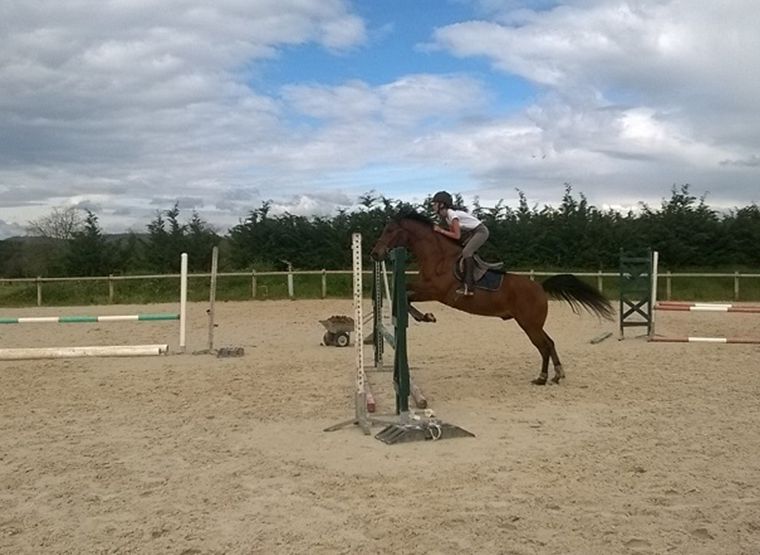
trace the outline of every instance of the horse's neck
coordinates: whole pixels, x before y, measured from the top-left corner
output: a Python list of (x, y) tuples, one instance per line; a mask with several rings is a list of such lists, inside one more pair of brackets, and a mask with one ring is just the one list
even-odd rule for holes
[(431, 275), (437, 273), (436, 270), (442, 260), (455, 260), (462, 250), (455, 242), (448, 239), (442, 235), (431, 230), (423, 229), (415, 230), (414, 236), (415, 240), (410, 242), (409, 249), (413, 254), (417, 260), (422, 272)]

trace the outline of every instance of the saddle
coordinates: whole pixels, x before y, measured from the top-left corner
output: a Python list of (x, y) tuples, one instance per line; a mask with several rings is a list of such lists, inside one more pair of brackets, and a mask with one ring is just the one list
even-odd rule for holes
[[(475, 263), (473, 274), (476, 289), (477, 288), (494, 291), (500, 289), (505, 272), (503, 269), (503, 262), (488, 262), (484, 260), (476, 254), (473, 258)], [(455, 263), (454, 268), (454, 275), (458, 281), (462, 281), (464, 276), (463, 269), (463, 257), (460, 256)]]

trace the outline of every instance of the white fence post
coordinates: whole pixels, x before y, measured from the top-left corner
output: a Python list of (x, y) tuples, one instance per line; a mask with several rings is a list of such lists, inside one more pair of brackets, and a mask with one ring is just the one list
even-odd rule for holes
[(180, 285), (180, 314), (179, 351), (184, 353), (186, 349), (186, 321), (187, 299), (188, 264), (188, 257), (187, 253), (181, 253), (181, 260)]

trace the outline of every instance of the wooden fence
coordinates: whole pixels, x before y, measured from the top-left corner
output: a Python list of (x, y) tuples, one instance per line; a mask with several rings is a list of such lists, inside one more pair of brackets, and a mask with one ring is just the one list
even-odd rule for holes
[[(326, 270), (300, 271), (291, 269), (287, 271), (243, 272), (218, 273), (218, 279), (229, 277), (250, 278), (250, 299), (261, 298), (259, 280), (265, 277), (282, 277), (287, 285), (287, 296), (291, 299), (296, 299), (295, 276), (321, 276), (321, 298), (326, 298), (328, 294), (328, 276), (345, 276), (349, 279), (352, 274), (351, 270)], [(179, 279), (179, 274), (147, 275), (87, 277), (49, 277), (0, 279), (0, 285), (11, 284), (34, 284), (36, 288), (36, 306), (43, 306), (43, 288), (45, 284), (68, 282), (103, 282), (107, 285), (109, 303), (114, 303), (116, 285), (120, 282), (135, 280)], [(667, 272), (660, 274), (659, 279), (663, 293), (660, 300), (672, 300), (673, 281), (682, 278), (718, 278), (731, 279), (733, 283), (733, 301), (745, 300), (741, 297), (741, 281), (760, 278), (759, 273), (741, 273), (736, 271), (732, 273), (675, 273)], [(572, 272), (577, 276), (587, 278), (595, 282), (598, 289), (604, 293), (606, 281), (615, 283), (614, 291), (617, 291), (618, 272)], [(545, 272), (531, 270), (524, 272), (513, 272), (518, 274), (527, 275), (534, 279), (563, 273), (559, 271)], [(211, 273), (195, 273), (189, 275), (189, 279), (210, 278)], [(417, 273), (412, 271), (406, 273), (413, 275)]]

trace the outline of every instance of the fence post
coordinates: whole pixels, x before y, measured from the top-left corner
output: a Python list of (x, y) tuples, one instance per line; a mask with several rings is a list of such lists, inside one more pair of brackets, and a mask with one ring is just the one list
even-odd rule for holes
[(322, 299), (326, 298), (327, 290), (326, 273), (326, 269), (322, 269), (322, 284), (321, 297)]
[(602, 271), (601, 268), (598, 272), (597, 279), (597, 288), (601, 294), (602, 292), (603, 294), (603, 278)]
[(530, 271), (530, 279), (531, 281), (535, 281), (535, 278), (534, 271), (532, 268)]
[(672, 278), (671, 271), (667, 271), (669, 272), (666, 272), (666, 300), (671, 300), (672, 294)]
[(114, 300), (114, 289), (113, 278), (113, 274), (109, 274), (108, 279), (109, 300), (109, 304), (113, 304)]
[(37, 276), (36, 280), (37, 296), (37, 306), (42, 306), (42, 285), (41, 276)]
[(288, 262), (288, 273), (287, 278), (288, 292), (288, 296), (290, 300), (294, 300), (294, 292), (293, 269), (292, 264)]
[(737, 301), (739, 300), (740, 290), (739, 285), (739, 281), (740, 275), (739, 271), (735, 271), (734, 274), (734, 300)]
[(257, 295), (257, 282), (256, 273), (255, 269), (252, 269), (251, 276), (251, 291), (252, 299), (256, 299)]

